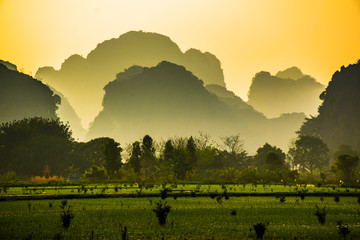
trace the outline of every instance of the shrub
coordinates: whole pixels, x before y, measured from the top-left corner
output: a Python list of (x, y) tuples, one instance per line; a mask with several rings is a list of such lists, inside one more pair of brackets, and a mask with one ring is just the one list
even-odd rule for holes
[(166, 205), (166, 201), (164, 204), (160, 202), (156, 203), (156, 207), (151, 210), (156, 213), (156, 216), (160, 225), (164, 225), (166, 224), (166, 220), (167, 216), (170, 211), (171, 207), (170, 205)]
[(63, 226), (63, 228), (67, 229), (70, 225), (71, 219), (75, 218), (74, 217), (73, 212), (72, 214), (71, 206), (66, 207), (67, 205), (67, 200), (62, 200), (60, 207), (61, 208), (61, 212), (60, 214)]
[(321, 209), (316, 205), (317, 210), (315, 210), (317, 211), (313, 214), (316, 215), (318, 220), (320, 224), (325, 224), (326, 210), (324, 206), (323, 209)]
[(338, 203), (340, 199), (339, 200), (339, 195), (335, 195), (334, 197), (334, 201)]
[(121, 238), (122, 240), (126, 240), (127, 238), (127, 229), (126, 225), (123, 229), (121, 226)]
[(341, 236), (345, 239), (346, 237), (350, 232), (349, 228), (347, 224), (343, 224), (343, 222), (342, 221), (338, 221), (337, 224), (337, 226), (339, 230), (339, 235)]
[(238, 213), (237, 212), (234, 208), (233, 211), (232, 209), (230, 214), (234, 216)]
[(253, 226), (253, 227), (255, 231), (257, 238), (258, 239), (263, 239), (263, 237), (265, 233), (266, 229), (266, 225), (263, 223), (258, 223), (254, 225)]
[(169, 192), (171, 192), (171, 189), (165, 187), (164, 189), (160, 190), (160, 196), (162, 200), (163, 198), (163, 200), (167, 198), (168, 191)]
[(222, 195), (218, 195), (216, 198), (216, 200), (220, 205), (222, 202), (223, 196)]

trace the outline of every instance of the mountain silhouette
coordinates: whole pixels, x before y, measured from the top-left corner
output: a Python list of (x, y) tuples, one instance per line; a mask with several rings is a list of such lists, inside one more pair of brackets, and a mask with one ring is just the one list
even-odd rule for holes
[(210, 84), (205, 86), (206, 90), (214, 94), (222, 101), (228, 105), (239, 109), (244, 109), (253, 110), (253, 107), (248, 104), (239, 97), (234, 94), (233, 92), (228, 90), (224, 87), (220, 86), (216, 84)]
[[(28, 85), (35, 81), (39, 85), (39, 81), (17, 71), (17, 66), (7, 61), (0, 60), (0, 65), (7, 67), (7, 69), (17, 72), (19, 74), (4, 71), (1, 76), (4, 86), (0, 91), (5, 92), (6, 88), (8, 91), (3, 95), (3, 99), (7, 98), (10, 101), (9, 97), (16, 98), (17, 101), (24, 101), (24, 104), (33, 104), (34, 106), (38, 104), (43, 105), (39, 100), (38, 103), (32, 102), (32, 99), (38, 99), (38, 96), (31, 94), (36, 94), (36, 92), (31, 92), (33, 88), (32, 87), (27, 90)], [(72, 107), (64, 95), (50, 86), (46, 86), (53, 92), (60, 104), (57, 104), (55, 114), (63, 123), (68, 123), (75, 139), (81, 140), (85, 138), (87, 132), (81, 125), (81, 121)], [(43, 109), (40, 111), (37, 107), (23, 108), (16, 109), (17, 107), (12, 108), (10, 102), (7, 109), (5, 106), (1, 111), (0, 122), (4, 122), (16, 120), (19, 120), (25, 117), (33, 117), (35, 116), (49, 118), (55, 118), (54, 114), (45, 114)], [(26, 93), (30, 100), (27, 100), (16, 97), (19, 93), (20, 90), (22, 93)], [(20, 83), (17, 87), (16, 83)], [(20, 80), (22, 79), (29, 79), (27, 80)], [(15, 115), (14, 112), (18, 112)]]
[(264, 113), (267, 117), (277, 117), (284, 113), (303, 112), (307, 115), (316, 114), (317, 109), (321, 102), (318, 97), (325, 88), (325, 87), (310, 76), (301, 74), (303, 73), (296, 66), (279, 72), (274, 77), (268, 72), (260, 72), (256, 74), (252, 81), (248, 94), (248, 103), (257, 110)]
[[(24, 118), (39, 117), (55, 119), (57, 106), (61, 101), (60, 97), (53, 93), (48, 86), (28, 75), (10, 69), (4, 64), (0, 63), (0, 123), (3, 123), (16, 120), (20, 120)], [(7, 64), (12, 69), (16, 69), (13, 64)]]
[(17, 68), (17, 66), (7, 61), (1, 60), (0, 58), (0, 64), (1, 64), (8, 68), (9, 70), (18, 71)]
[(294, 66), (295, 67), (291, 67), (282, 71), (279, 71), (275, 76), (279, 78), (286, 79), (290, 79), (297, 80), (303, 78), (305, 76), (299, 68)]
[(351, 146), (356, 151), (360, 151), (360, 93), (360, 59), (356, 64), (352, 64), (346, 67), (341, 67), (341, 70), (334, 73), (326, 89), (320, 96), (323, 101), (318, 110), (318, 116), (307, 119), (301, 128), (298, 134), (305, 135), (311, 135), (320, 136), (325, 142), (331, 150), (337, 149), (340, 145), (345, 144)]
[(49, 86), (52, 91), (61, 98), (61, 103), (56, 111), (56, 115), (58, 116), (61, 121), (68, 124), (72, 132), (72, 136), (77, 140), (81, 141), (86, 138), (87, 130), (83, 128), (81, 124), (81, 120), (65, 96), (61, 93), (57, 91), (53, 88)]
[[(123, 143), (137, 140), (147, 134), (157, 139), (179, 136), (189, 136), (204, 132), (209, 134), (214, 138), (240, 133), (245, 142), (245, 146), (250, 151), (254, 151), (263, 143), (270, 142), (279, 146), (286, 148), (290, 138), (295, 137), (295, 131), (301, 125), (305, 118), (304, 114), (292, 114), (269, 120), (262, 114), (254, 110), (240, 99), (236, 98), (233, 94), (217, 86), (208, 87), (217, 90), (219, 96), (221, 91), (223, 96), (219, 97), (206, 89), (202, 81), (184, 67), (164, 61), (152, 68), (135, 66), (128, 69), (121, 73), (117, 74), (117, 78), (106, 85), (104, 89), (103, 109), (95, 119), (89, 130), (88, 139), (105, 136), (112, 137)], [(230, 104), (221, 99), (229, 99), (237, 104)]]
[(102, 89), (108, 82), (112, 81), (117, 73), (134, 65), (149, 67), (154, 66), (164, 60), (176, 63), (184, 66), (202, 80), (206, 84), (217, 84), (221, 86), (225, 86), (223, 72), (220, 62), (215, 56), (207, 52), (203, 53), (195, 49), (191, 49), (183, 53), (175, 43), (168, 37), (155, 33), (151, 33), (139, 31), (131, 31), (113, 39), (107, 40), (97, 45), (97, 47), (88, 54), (86, 58), (76, 54), (71, 56), (63, 62), (60, 69), (56, 70), (52, 67), (44, 67), (39, 69), (36, 74), (36, 78), (40, 79), (66, 95), (85, 125), (92, 120), (102, 110), (101, 103), (104, 93)]

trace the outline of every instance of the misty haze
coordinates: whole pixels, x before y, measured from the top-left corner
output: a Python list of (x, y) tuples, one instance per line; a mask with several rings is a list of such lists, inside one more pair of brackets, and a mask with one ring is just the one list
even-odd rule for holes
[(0, 57), (0, 239), (360, 239), (358, 212), (360, 200), (360, 47), (360, 4), (355, 0), (347, 0), (339, 3), (322, 0), (314, 2), (292, 1), (236, 1), (210, 2), (203, 0), (194, 2), (184, 1), (87, 1), (83, 2), (0, 0), (0, 17), (2, 21)]

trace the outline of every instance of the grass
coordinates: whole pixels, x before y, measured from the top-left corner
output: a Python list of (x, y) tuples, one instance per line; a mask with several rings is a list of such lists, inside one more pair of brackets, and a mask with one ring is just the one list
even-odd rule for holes
[[(93, 234), (95, 239), (120, 239), (125, 225), (127, 230), (127, 238), (132, 239), (186, 239), (255, 239), (256, 235), (252, 226), (260, 222), (267, 223), (264, 239), (325, 239), (339, 239), (338, 221), (342, 221), (351, 231), (348, 237), (352, 239), (360, 239), (360, 206), (356, 197), (340, 197), (340, 202), (336, 203), (332, 197), (324, 197), (322, 202), (319, 197), (307, 197), (302, 201), (297, 197), (286, 197), (286, 202), (282, 203), (274, 197), (231, 197), (220, 204), (214, 198), (198, 196), (194, 198), (190, 197), (167, 198), (167, 204), (171, 206), (171, 211), (168, 216), (166, 226), (160, 226), (153, 210), (160, 198), (115, 198), (93, 199), (79, 199), (67, 200), (74, 215), (70, 226), (67, 230), (63, 229), (60, 217), (60, 200), (6, 201), (0, 202), (0, 239), (23, 239), (30, 236), (34, 239), (53, 239), (55, 235), (64, 239), (90, 239)], [(315, 205), (321, 207), (326, 206), (327, 212), (325, 225), (320, 225), (314, 213)], [(236, 210), (236, 215), (229, 214), (232, 210)], [(52, 208), (48, 203), (52, 201)]]
[[(26, 196), (49, 196), (41, 198), (59, 198), (63, 195), (67, 198), (78, 198), (79, 196), (90, 197), (94, 195), (121, 196), (130, 195), (143, 196), (160, 194), (164, 186), (160, 185), (146, 186), (139, 187), (138, 185), (132, 184), (83, 184), (85, 185), (71, 186), (42, 186), (20, 187), (8, 187), (5, 192), (1, 186), (0, 189), (0, 200), (11, 199), (17, 199), (10, 197), (17, 196), (25, 196), (21, 199), (27, 199)], [(228, 184), (225, 189), (222, 185), (210, 185), (204, 184), (200, 185), (196, 184), (178, 184), (176, 187), (169, 184), (165, 186), (167, 190), (166, 195), (183, 194), (207, 195), (212, 193), (217, 194), (224, 193), (225, 190), (228, 195), (256, 195), (265, 194), (272, 195), (278, 193), (285, 193), (287, 196), (300, 194), (311, 195), (317, 194), (340, 195), (356, 195), (360, 194), (356, 188), (328, 187), (315, 187), (272, 185), (265, 185), (259, 184), (255, 186), (251, 184), (244, 185), (240, 184)]]

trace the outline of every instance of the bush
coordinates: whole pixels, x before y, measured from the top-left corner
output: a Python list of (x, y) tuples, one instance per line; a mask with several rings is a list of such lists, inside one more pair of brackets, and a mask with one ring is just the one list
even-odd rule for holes
[(266, 225), (263, 223), (258, 223), (254, 225), (253, 226), (253, 227), (257, 236), (257, 239), (263, 239), (263, 237), (265, 233), (266, 229)]
[(345, 239), (346, 237), (350, 232), (349, 228), (347, 224), (343, 224), (343, 222), (342, 221), (338, 221), (337, 224), (337, 226), (339, 230), (339, 235), (341, 236)]
[(170, 205), (166, 205), (166, 201), (164, 204), (160, 202), (156, 203), (156, 206), (152, 211), (156, 213), (156, 216), (160, 225), (164, 225), (166, 224), (166, 220), (167, 216), (170, 211), (171, 207)]
[(318, 220), (320, 224), (325, 224), (326, 210), (324, 206), (322, 210), (316, 205), (317, 210), (315, 210), (317, 211), (313, 214), (316, 215)]
[(167, 187), (163, 188), (164, 189), (160, 190), (160, 196), (162, 200), (163, 198), (163, 200), (167, 198), (168, 191), (169, 192), (171, 192), (171, 189), (169, 188), (165, 188)]
[(66, 209), (67, 204), (67, 200), (62, 200), (60, 207), (61, 208), (61, 212), (60, 214), (63, 226), (63, 228), (67, 229), (70, 225), (71, 219), (75, 218), (74, 217), (73, 212), (72, 214), (71, 206), (68, 206)]

